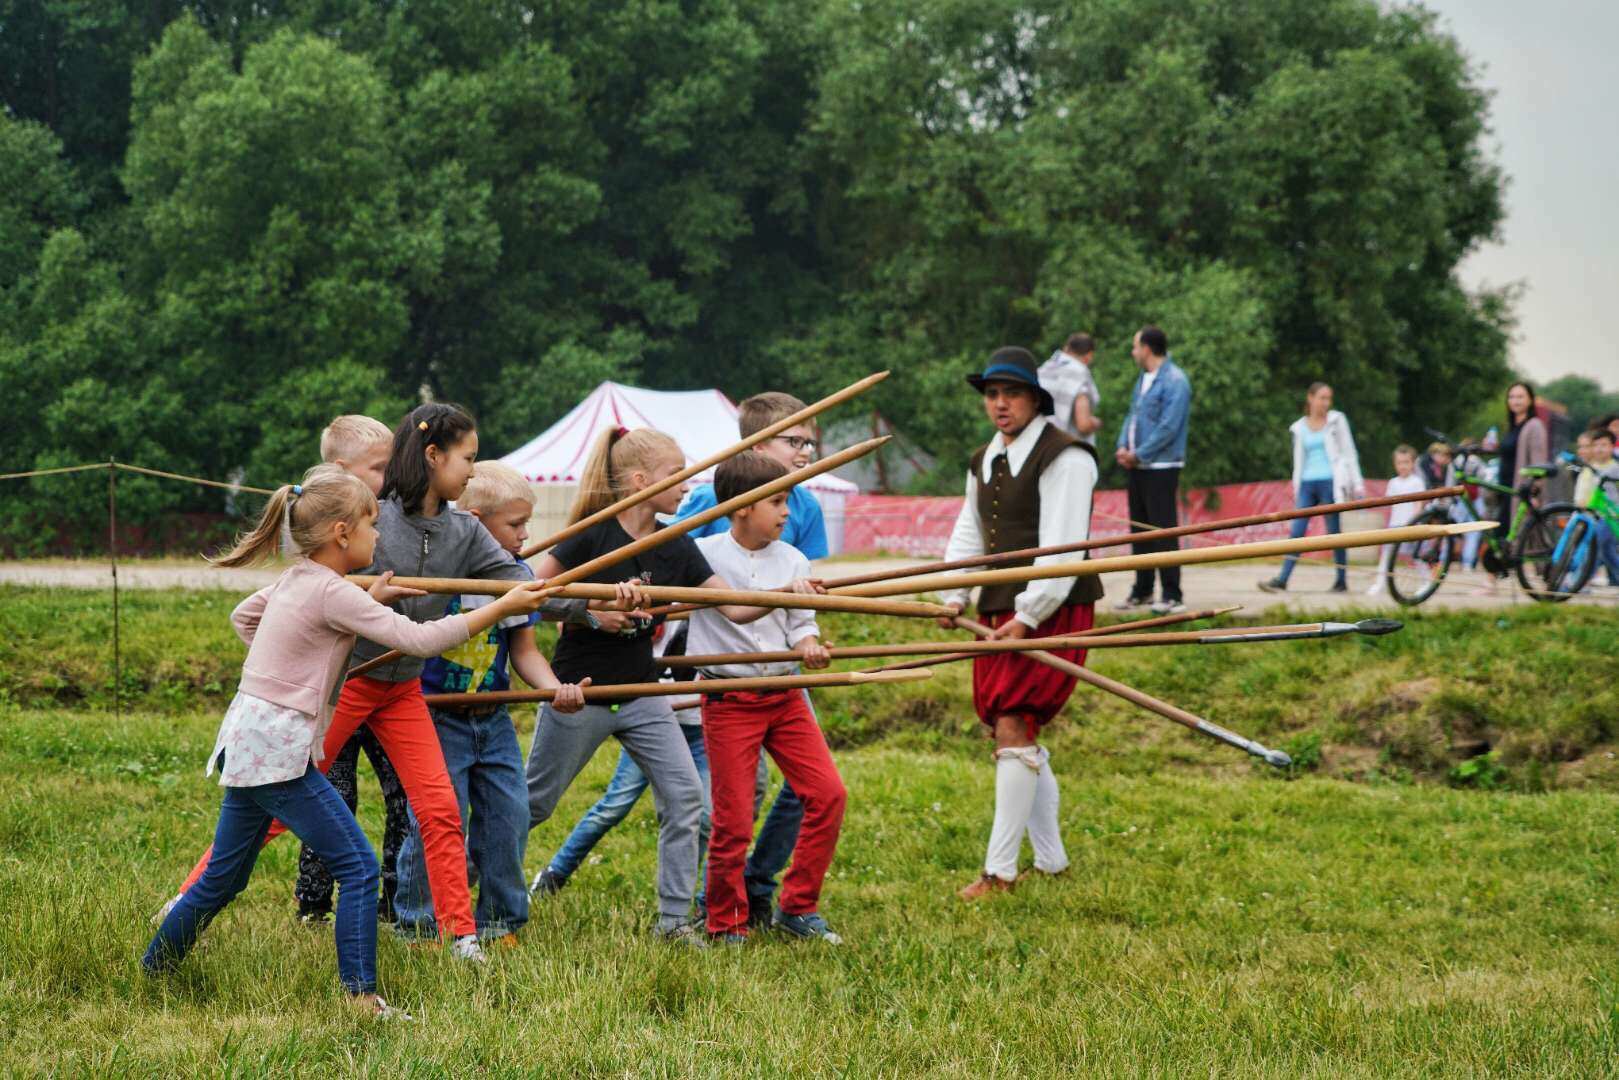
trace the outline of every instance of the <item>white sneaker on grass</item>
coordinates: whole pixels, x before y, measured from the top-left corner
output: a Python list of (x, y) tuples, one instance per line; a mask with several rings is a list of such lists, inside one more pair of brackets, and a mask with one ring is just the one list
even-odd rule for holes
[(457, 936), (454, 940), (451, 947), (452, 955), (457, 959), (480, 965), (488, 963), (488, 959), (475, 934)]

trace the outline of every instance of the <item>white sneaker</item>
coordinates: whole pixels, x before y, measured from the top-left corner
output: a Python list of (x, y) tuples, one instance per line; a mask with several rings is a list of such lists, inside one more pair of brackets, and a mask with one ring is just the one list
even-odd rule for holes
[(1142, 598), (1129, 594), (1126, 598), (1113, 605), (1113, 610), (1126, 612), (1138, 610), (1152, 606), (1152, 598)]
[(357, 1006), (366, 1011), (374, 1018), (379, 1020), (412, 1022), (414, 1018), (402, 1009), (389, 1005), (380, 995), (374, 994), (358, 995), (356, 999)]
[(1150, 610), (1156, 615), (1164, 615), (1184, 613), (1187, 609), (1186, 605), (1180, 600), (1161, 599), (1152, 604)]
[(1386, 582), (1379, 580), (1366, 590), (1366, 596), (1378, 596), (1386, 594), (1388, 590)]
[(487, 964), (488, 959), (475, 934), (469, 934), (456, 937), (453, 942), (451, 948), (452, 955), (457, 959), (477, 964)]

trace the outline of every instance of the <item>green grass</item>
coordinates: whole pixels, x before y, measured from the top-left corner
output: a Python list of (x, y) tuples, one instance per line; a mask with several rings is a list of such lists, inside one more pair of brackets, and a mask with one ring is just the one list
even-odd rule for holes
[[(1095, 654), (1099, 669), (1267, 741), (1319, 749), (1320, 769), (1285, 780), (1187, 732), (1081, 691), (1049, 739), (1064, 792), (1063, 820), (1075, 872), (966, 908), (952, 898), (982, 859), (994, 777), (966, 705), (964, 667), (917, 687), (817, 695), (853, 797), (823, 908), (850, 943), (840, 951), (762, 939), (735, 953), (687, 954), (649, 941), (656, 826), (648, 804), (609, 837), (564, 893), (539, 905), (520, 945), (477, 972), (385, 937), (379, 957), (383, 993), (418, 1016), (415, 1025), (368, 1025), (347, 1013), (336, 990), (329, 932), (300, 928), (291, 917), (295, 845), (272, 844), (249, 888), (176, 975), (152, 982), (135, 965), (154, 912), (210, 837), (220, 792), (199, 774), (242, 651), (221, 621), (232, 599), (214, 594), (133, 594), (125, 614), (128, 705), (121, 719), (107, 709), (94, 593), (7, 590), (0, 600), (6, 703), (0, 736), (0, 1065), (9, 1073), (308, 1075), (1171, 1075), (1606, 1074), (1619, 1046), (1619, 971), (1614, 962), (1617, 808), (1599, 769), (1614, 701), (1606, 694), (1604, 613), (1567, 611), (1425, 617), (1392, 639)], [(537, 869), (606, 781), (615, 750), (607, 746), (529, 845), (529, 870)], [(1446, 778), (1464, 759), (1417, 736), (1436, 730), (1450, 743), (1490, 739), (1509, 791), (1457, 789)], [(1578, 778), (1546, 748), (1576, 738), (1587, 755)], [(878, 633), (873, 625), (834, 619), (828, 634), (844, 644)], [(376, 837), (380, 800), (362, 768), (362, 820)], [(1532, 762), (1543, 784), (1564, 789), (1530, 795)]]

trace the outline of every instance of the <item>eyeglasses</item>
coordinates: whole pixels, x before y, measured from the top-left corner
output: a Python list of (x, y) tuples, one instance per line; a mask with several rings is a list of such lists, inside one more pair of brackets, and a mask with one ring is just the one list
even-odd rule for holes
[(773, 439), (785, 442), (795, 451), (808, 450), (812, 455), (818, 451), (819, 443), (817, 439), (795, 436), (789, 436), (777, 435)]

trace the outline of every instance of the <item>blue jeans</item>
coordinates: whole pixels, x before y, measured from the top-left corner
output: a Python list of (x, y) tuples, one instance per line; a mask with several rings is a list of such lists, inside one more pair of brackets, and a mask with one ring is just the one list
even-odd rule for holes
[(785, 779), (759, 833), (745, 865), (744, 878), (750, 904), (769, 904), (774, 896), (778, 877), (791, 859), (804, 815), (804, 805)]
[[(1295, 504), (1300, 509), (1333, 503), (1333, 480), (1301, 480)], [(1338, 580), (1344, 580), (1347, 566), (1347, 552), (1342, 548), (1332, 552)], [(1287, 555), (1276, 579), (1283, 584), (1287, 582), (1298, 559), (1297, 555)], [(1310, 518), (1297, 518), (1292, 521), (1290, 533), (1292, 539), (1302, 538), (1307, 532)], [(1340, 514), (1325, 514), (1325, 526), (1328, 534), (1340, 533)]]
[[(564, 881), (574, 873), (598, 842), (613, 828), (626, 818), (649, 785), (649, 781), (627, 751), (621, 749), (617, 766), (603, 794), (584, 814), (548, 864), (550, 872)], [(685, 737), (703, 787), (704, 807), (699, 826), (699, 874), (710, 831), (709, 784), (708, 762), (700, 725), (679, 725)]]
[[(1472, 570), (1477, 566), (1482, 534), (1477, 532), (1465, 534), (1462, 549), (1462, 564), (1465, 569)], [(1449, 516), (1452, 522), (1463, 523), (1478, 520), (1461, 499), (1456, 499), (1451, 503)]]
[(321, 859), (340, 886), (333, 927), (340, 982), (352, 994), (376, 991), (377, 900), (380, 870), (370, 844), (354, 817), (325, 776), (311, 765), (300, 778), (252, 787), (227, 787), (223, 799), (211, 857), (203, 876), (185, 892), (165, 918), (141, 960), (148, 973), (160, 973), (179, 964), (215, 916), (246, 887), (272, 821), (279, 819)]
[[(468, 881), (479, 886), (475, 917), (479, 937), (497, 937), (518, 931), (530, 918), (523, 868), (529, 824), (528, 795), (524, 767), (512, 719), (504, 706), (486, 715), (435, 709), (431, 712), (467, 838)], [(399, 928), (408, 935), (437, 936), (420, 828), (412, 811), (409, 831), (400, 849), (395, 904)]]

